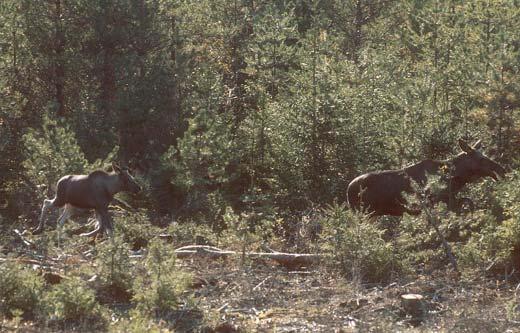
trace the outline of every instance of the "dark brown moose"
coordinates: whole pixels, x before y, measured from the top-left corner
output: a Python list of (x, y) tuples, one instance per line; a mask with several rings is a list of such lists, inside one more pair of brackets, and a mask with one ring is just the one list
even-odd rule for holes
[(460, 138), (459, 145), (463, 152), (451, 159), (442, 161), (426, 160), (402, 169), (366, 173), (352, 180), (348, 186), (347, 195), (349, 204), (352, 209), (363, 211), (373, 216), (388, 215), (400, 216), (406, 213), (413, 215), (420, 215), (420, 209), (408, 207), (407, 201), (403, 196), (403, 192), (413, 193), (412, 179), (420, 186), (426, 186), (428, 175), (439, 174), (442, 168), (446, 173), (445, 184), (441, 191), (430, 199), (433, 203), (440, 202), (445, 202), (451, 210), (456, 210), (459, 201), (455, 196), (467, 183), (474, 182), (483, 177), (490, 177), (496, 180), (505, 176), (505, 169), (479, 151), (481, 144), (480, 140), (472, 147)]
[(61, 228), (67, 219), (72, 216), (74, 208), (89, 209), (95, 209), (98, 224), (96, 229), (88, 233), (82, 234), (82, 236), (94, 236), (100, 232), (107, 232), (110, 236), (113, 231), (112, 221), (108, 211), (108, 206), (117, 192), (124, 191), (138, 193), (141, 189), (127, 169), (121, 169), (117, 164), (113, 163), (113, 172), (109, 173), (102, 171), (95, 171), (87, 175), (68, 175), (61, 178), (57, 183), (56, 195), (54, 199), (45, 199), (42, 207), (38, 226), (33, 231), (33, 235), (43, 231), (45, 224), (45, 213), (48, 208), (53, 207), (65, 207), (58, 221), (58, 226)]

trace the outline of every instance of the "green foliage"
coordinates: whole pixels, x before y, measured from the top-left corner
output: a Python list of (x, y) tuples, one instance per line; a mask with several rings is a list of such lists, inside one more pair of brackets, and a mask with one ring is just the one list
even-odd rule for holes
[(115, 325), (111, 325), (108, 332), (115, 333), (139, 333), (143, 332), (158, 333), (168, 331), (167, 324), (163, 321), (158, 322), (146, 315), (136, 310), (131, 310), (129, 313), (129, 317), (118, 321)]
[(146, 247), (151, 239), (160, 233), (160, 229), (150, 223), (150, 220), (144, 210), (139, 210), (141, 211), (118, 213), (114, 215), (115, 234), (121, 235), (123, 241), (130, 246), (131, 249), (135, 251), (140, 249)]
[(155, 240), (150, 243), (144, 265), (145, 272), (136, 279), (134, 285), (134, 293), (133, 302), (135, 302), (138, 310), (143, 313), (160, 317), (166, 315), (177, 308), (181, 300), (180, 298), (181, 294), (186, 288), (190, 280), (189, 276), (185, 273), (179, 270), (175, 265), (175, 255), (172, 248), (168, 245), (159, 240)]
[(92, 330), (97, 328), (99, 329), (106, 325), (106, 320), (103, 315), (101, 306), (97, 303), (94, 292), (87, 286), (85, 282), (78, 278), (73, 277), (63, 281), (59, 284), (55, 286), (44, 296), (43, 301), (45, 305), (45, 318), (49, 320), (51, 324), (59, 324), (64, 325), (75, 324)]
[(133, 266), (130, 260), (129, 253), (129, 248), (128, 244), (124, 242), (122, 236), (117, 236), (106, 241), (97, 248), (98, 251), (96, 260), (98, 273), (101, 285), (98, 291), (99, 295), (102, 300), (128, 300), (131, 296), (130, 292), (134, 278), (133, 271)]
[[(2, 0), (0, 6), (0, 204), (2, 231), (0, 246), (10, 252), (19, 240), (10, 230), (13, 225), (33, 221), (42, 195), (51, 195), (58, 178), (71, 173), (87, 173), (117, 159), (139, 166), (145, 192), (134, 198), (138, 212), (113, 214), (117, 237), (99, 246), (96, 261), (99, 279), (94, 283), (98, 302), (140, 301), (134, 327), (129, 323), (128, 330), (160, 329), (147, 316), (174, 310), (181, 299), (182, 282), (169, 249), (151, 240), (161, 231), (149, 223), (167, 225), (176, 245), (207, 243), (246, 250), (265, 242), (304, 251), (315, 248), (303, 231), (323, 222), (320, 247), (333, 255), (333, 262), (348, 276), (365, 281), (386, 281), (395, 273), (406, 273), (408, 263), (438, 268), (446, 263), (439, 238), (423, 217), (381, 218), (378, 225), (337, 205), (328, 206), (318, 218), (314, 211), (332, 202), (344, 202), (349, 181), (367, 171), (398, 168), (425, 158), (445, 159), (457, 152), (456, 138), (482, 139), (488, 154), (516, 171), (498, 185), (487, 181), (466, 190), (478, 209), (472, 214), (453, 215), (441, 204), (431, 209), (448, 241), (452, 244), (463, 270), (491, 267), (501, 272), (520, 269), (520, 185), (518, 173), (520, 146), (520, 81), (518, 36), (520, 7), (515, 1), (374, 0), (284, 1), (189, 0), (181, 1), (89, 0), (63, 1)], [(0, 284), (15, 288), (13, 293), (2, 295), (2, 313), (6, 316), (37, 316), (39, 303), (33, 301), (43, 288), (31, 271), (4, 265)], [(95, 317), (97, 306), (78, 280), (54, 288), (49, 295), (58, 305), (49, 307), (56, 320), (86, 322), (77, 312), (85, 311)], [(127, 251), (151, 248), (142, 272), (131, 263)], [(42, 253), (59, 254), (46, 237), (35, 241)], [(77, 306), (65, 311), (67, 297)]]
[(46, 115), (43, 120), (42, 128), (41, 132), (35, 129), (30, 130), (23, 138), (26, 158), (23, 165), (26, 170), (27, 177), (36, 185), (50, 187), (54, 185), (60, 177), (66, 174), (75, 174), (82, 173), (87, 167), (88, 163), (77, 143), (74, 133), (68, 125), (59, 122)]
[(63, 122), (53, 119), (48, 115), (44, 115), (41, 130), (33, 129), (29, 130), (23, 137), (23, 141), (25, 156), (23, 164), (27, 178), (36, 186), (45, 186), (52, 189), (61, 176), (68, 174), (81, 174), (94, 169), (100, 169), (107, 164), (115, 159), (117, 152), (117, 146), (104, 160), (98, 159), (93, 163), (89, 163), (85, 157), (76, 139), (75, 134), (69, 125)]
[(16, 263), (8, 263), (0, 264), (0, 315), (10, 318), (14, 316), (20, 315), (26, 319), (33, 318), (39, 313), (41, 304), (41, 298), (43, 291), (43, 279), (33, 270)]
[(384, 230), (379, 229), (364, 216), (352, 212), (342, 205), (334, 204), (326, 208), (321, 219), (323, 223), (322, 242), (324, 250), (332, 254), (333, 265), (341, 270), (345, 275), (363, 282), (377, 282), (388, 281), (395, 274), (405, 272), (405, 264), (399, 257), (393, 244), (385, 241), (382, 237)]
[(504, 216), (502, 221), (492, 216), (486, 215), (481, 218), (482, 224), (482, 229), (471, 237), (467, 244), (463, 247), (461, 251), (480, 263), (488, 266), (492, 264), (492, 268), (498, 272), (503, 274), (504, 270), (518, 269), (520, 263), (520, 180), (518, 171), (514, 171), (507, 180), (501, 183), (496, 192), (497, 200), (502, 209)]
[[(95, 167), (88, 162), (105, 157), (119, 144), (119, 159), (144, 161), (148, 188), (146, 205), (184, 219), (204, 219), (219, 223), (227, 205), (244, 212), (259, 204), (291, 212), (304, 210), (312, 204), (322, 204), (344, 199), (346, 184), (362, 171), (395, 168), (423, 158), (445, 158), (454, 152), (454, 142), (458, 137), (481, 138), (507, 163), (517, 155), (519, 93), (516, 38), (518, 9), (513, 2), (488, 2), (390, 1), (266, 2), (250, 3), (233, 1), (91, 1), (39, 3), (7, 1), (0, 14), (5, 24), (0, 27), (0, 34), (6, 42), (0, 46), (0, 134), (7, 140), (0, 142), (0, 152), (8, 157), (0, 191), (14, 193), (22, 177), (36, 185), (52, 186), (61, 174), (90, 170)], [(15, 170), (24, 160), (25, 176)]]
[(205, 243), (216, 244), (219, 237), (211, 227), (211, 225), (187, 221), (183, 223), (174, 223), (170, 225), (167, 229), (168, 233), (173, 237), (173, 245), (178, 246), (193, 244), (207, 244)]

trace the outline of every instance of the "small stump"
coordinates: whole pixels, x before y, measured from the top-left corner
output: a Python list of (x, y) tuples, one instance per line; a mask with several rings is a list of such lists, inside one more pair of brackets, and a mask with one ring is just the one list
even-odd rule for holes
[(420, 319), (424, 315), (425, 311), (424, 297), (419, 294), (405, 294), (401, 296), (401, 303), (402, 307), (408, 315), (410, 315), (414, 319)]

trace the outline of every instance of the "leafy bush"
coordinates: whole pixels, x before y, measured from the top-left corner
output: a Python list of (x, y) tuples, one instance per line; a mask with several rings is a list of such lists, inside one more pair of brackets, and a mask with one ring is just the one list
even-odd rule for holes
[(40, 298), (43, 291), (43, 280), (36, 272), (32, 270), (15, 263), (6, 263), (0, 266), (0, 314), (9, 318), (20, 314), (25, 318), (33, 318), (38, 312), (40, 304)]
[(332, 254), (334, 266), (339, 268), (342, 272), (350, 277), (366, 282), (374, 282), (387, 281), (395, 273), (404, 271), (404, 265), (397, 255), (393, 245), (386, 242), (382, 237), (384, 230), (380, 230), (364, 216), (353, 212), (343, 205), (334, 204), (328, 207), (323, 211), (322, 222), (324, 226), (322, 234), (323, 247)]
[(123, 241), (122, 237), (117, 236), (101, 244), (98, 248), (98, 252), (96, 261), (97, 263), (99, 280), (101, 284), (98, 289), (98, 296), (102, 302), (123, 301), (129, 300), (131, 296), (131, 288), (133, 280), (133, 267), (130, 261), (128, 244)]
[(139, 311), (146, 314), (153, 314), (156, 316), (164, 316), (177, 308), (179, 301), (180, 294), (186, 287), (189, 281), (189, 276), (175, 268), (175, 255), (170, 247), (159, 240), (154, 240), (150, 244), (144, 266), (143, 274), (138, 277), (134, 285), (134, 291), (135, 295), (133, 300), (136, 304)]
[(36, 129), (31, 129), (24, 135), (23, 140), (26, 159), (23, 164), (29, 179), (36, 185), (40, 185), (53, 186), (60, 177), (68, 173), (81, 173), (87, 168), (88, 162), (85, 157), (78, 144), (73, 131), (66, 124), (61, 124), (44, 115), (41, 132)]
[(127, 212), (120, 214), (114, 214), (114, 223), (116, 230), (116, 234), (120, 235), (126, 243), (130, 245), (131, 249), (135, 251), (147, 246), (149, 241), (154, 237), (160, 233), (160, 228), (153, 226), (145, 212), (142, 209), (141, 211), (128, 213)]
[(103, 317), (101, 306), (97, 302), (94, 293), (83, 281), (78, 278), (70, 278), (55, 286), (45, 295), (44, 300), (46, 307), (45, 311), (47, 316), (50, 320), (50, 324), (73, 324), (87, 327), (91, 330), (104, 326), (107, 320)]
[(110, 326), (109, 332), (116, 333), (135, 333), (148, 332), (152, 333), (169, 332), (168, 328), (165, 322), (161, 321), (157, 322), (140, 312), (132, 309), (129, 313), (129, 317), (123, 319), (119, 321), (114, 325)]
[(515, 171), (507, 181), (501, 182), (496, 191), (496, 199), (501, 208), (504, 220), (500, 220), (493, 216), (487, 215), (486, 223), (482, 225), (482, 230), (471, 238), (468, 243), (461, 251), (466, 254), (471, 253), (471, 249), (476, 249), (474, 257), (482, 263), (486, 265), (492, 265), (496, 271), (502, 273), (506, 270), (516, 269), (520, 269), (520, 172)]
[[(46, 188), (48, 192), (54, 192), (49, 190), (54, 188), (58, 180), (63, 176), (67, 174), (79, 174), (101, 168), (105, 165), (114, 160), (118, 150), (117, 145), (114, 149), (104, 160), (99, 159), (93, 163), (88, 162), (81, 148), (78, 143), (74, 132), (68, 124), (53, 119), (46, 115), (44, 115), (41, 129), (31, 128), (28, 131), (23, 137), (24, 157), (23, 166), (26, 177), (34, 186), (42, 186)], [(46, 195), (42, 192), (39, 192), (40, 195)]]
[(218, 235), (213, 231), (209, 225), (204, 224), (200, 224), (193, 222), (186, 222), (184, 223), (174, 223), (170, 225), (167, 229), (168, 234), (173, 235), (173, 243), (177, 246), (192, 244), (199, 244), (206, 243), (217, 244), (218, 239)]

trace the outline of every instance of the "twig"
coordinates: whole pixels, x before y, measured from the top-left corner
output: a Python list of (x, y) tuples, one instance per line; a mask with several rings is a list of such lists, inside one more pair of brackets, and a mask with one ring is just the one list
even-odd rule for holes
[(270, 259), (276, 261), (281, 264), (288, 267), (305, 266), (319, 262), (326, 255), (320, 254), (311, 254), (303, 253), (305, 254), (287, 253), (277, 252), (273, 253), (257, 252), (245, 252), (245, 253), (234, 251), (222, 250), (216, 247), (201, 245), (192, 245), (179, 248), (175, 250), (176, 256), (181, 259), (195, 255), (207, 256), (208, 257), (214, 259), (231, 256), (244, 255), (250, 258)]
[(427, 206), (423, 200), (420, 200), (424, 212), (425, 212), (427, 219), (428, 223), (432, 226), (439, 237), (440, 238), (444, 248), (446, 254), (456, 273), (460, 274), (455, 256), (454, 256), (450, 246), (441, 232), (436, 222), (436, 219), (431, 213)]
[(226, 303), (217, 309), (217, 312), (221, 312), (226, 309), (229, 305), (230, 304), (226, 302)]
[(17, 229), (14, 229), (13, 231), (18, 237), (22, 242), (26, 246), (34, 248), (35, 246), (35, 244), (24, 237), (22, 233)]
[(270, 275), (268, 276), (264, 279), (252, 289), (254, 291), (260, 287), (262, 285), (269, 279), (272, 277)]

